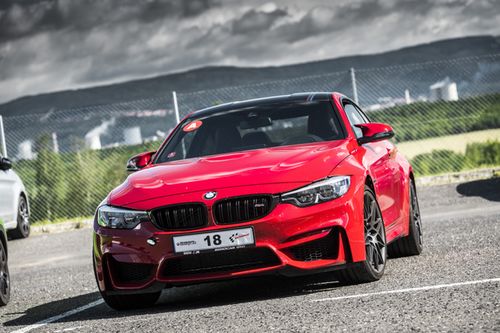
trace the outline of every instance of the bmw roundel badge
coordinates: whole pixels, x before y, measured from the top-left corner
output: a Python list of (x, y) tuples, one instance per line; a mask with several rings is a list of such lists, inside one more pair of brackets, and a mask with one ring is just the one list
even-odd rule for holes
[(205, 193), (203, 197), (205, 198), (203, 199), (209, 200), (214, 199), (216, 197), (217, 193), (218, 192), (211, 191), (206, 193)]

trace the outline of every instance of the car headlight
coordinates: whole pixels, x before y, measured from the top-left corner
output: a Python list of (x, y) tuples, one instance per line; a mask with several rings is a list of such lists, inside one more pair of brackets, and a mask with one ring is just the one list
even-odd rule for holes
[(334, 176), (293, 191), (282, 194), (280, 198), (281, 202), (288, 203), (301, 207), (305, 207), (324, 202), (329, 201), (342, 196), (348, 191), (350, 184), (350, 176)]
[(150, 220), (147, 212), (143, 211), (129, 210), (105, 205), (98, 208), (97, 215), (97, 222), (100, 226), (109, 228), (120, 229), (132, 229), (136, 227), (139, 223), (144, 222), (149, 222)]

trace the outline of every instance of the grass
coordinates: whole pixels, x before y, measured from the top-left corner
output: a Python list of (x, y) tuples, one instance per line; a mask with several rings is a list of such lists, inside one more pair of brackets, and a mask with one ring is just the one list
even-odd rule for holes
[(398, 150), (407, 158), (411, 159), (420, 154), (429, 153), (434, 150), (445, 149), (464, 154), (466, 149), (467, 144), (474, 143), (482, 143), (488, 141), (500, 141), (500, 129), (491, 129), (465, 133), (455, 135), (451, 135), (432, 138), (413, 141), (397, 143)]

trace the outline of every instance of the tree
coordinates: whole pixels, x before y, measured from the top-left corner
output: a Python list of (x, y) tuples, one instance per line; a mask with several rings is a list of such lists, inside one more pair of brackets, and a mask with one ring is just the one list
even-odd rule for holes
[(35, 161), (36, 177), (35, 181), (36, 189), (32, 204), (33, 220), (40, 220), (46, 219), (50, 220), (67, 215), (63, 212), (68, 208), (63, 206), (67, 187), (64, 181), (65, 170), (63, 162), (58, 154), (53, 152), (52, 142), (49, 134), (45, 134), (38, 138), (36, 145), (37, 151), (37, 157)]

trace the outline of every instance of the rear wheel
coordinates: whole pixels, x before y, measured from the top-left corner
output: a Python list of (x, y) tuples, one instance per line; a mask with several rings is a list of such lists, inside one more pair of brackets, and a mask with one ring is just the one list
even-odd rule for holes
[(28, 207), (26, 199), (22, 195), (19, 199), (18, 209), (17, 216), (17, 224), (16, 229), (11, 230), (8, 232), (11, 239), (27, 238), (30, 234), (30, 225)]
[(362, 262), (356, 263), (352, 266), (337, 272), (337, 278), (341, 283), (352, 284), (370, 282), (379, 280), (383, 275), (387, 258), (387, 251), (385, 229), (380, 209), (373, 192), (369, 187), (365, 187), (364, 198), (364, 220), (365, 242), (366, 259)]
[(423, 246), (423, 240), (422, 225), (418, 201), (414, 182), (410, 179), (410, 203), (409, 226), (409, 232), (408, 236), (399, 239), (389, 245), (389, 255), (392, 257), (397, 257), (418, 255), (422, 252)]
[(4, 306), (9, 302), (10, 296), (10, 276), (8, 266), (7, 254), (6, 250), (2, 241), (0, 241), (0, 306)]

